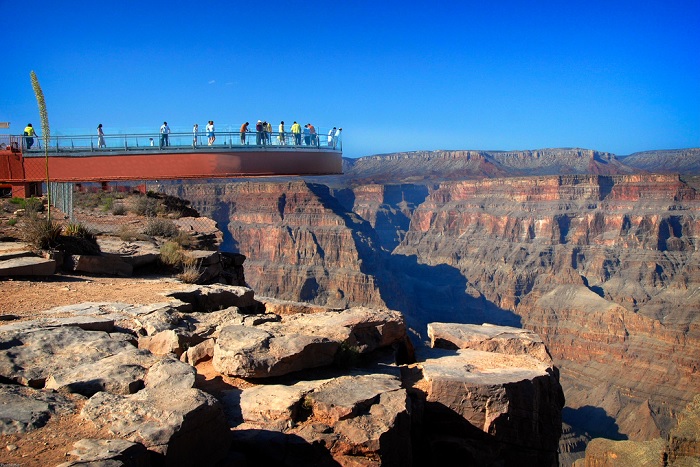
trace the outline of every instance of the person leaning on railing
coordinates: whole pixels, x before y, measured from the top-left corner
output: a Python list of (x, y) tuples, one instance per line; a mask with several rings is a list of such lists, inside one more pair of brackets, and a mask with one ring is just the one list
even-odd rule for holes
[(294, 139), (294, 144), (297, 145), (301, 145), (301, 134), (302, 132), (301, 127), (295, 120), (291, 128), (291, 131), (293, 135)]
[(246, 122), (241, 126), (240, 131), (240, 140), (242, 145), (246, 145), (246, 134), (248, 131), (249, 122)]
[(31, 123), (28, 123), (24, 130), (24, 137), (26, 145), (27, 150), (31, 149), (34, 143), (34, 138), (36, 134), (33, 127)]

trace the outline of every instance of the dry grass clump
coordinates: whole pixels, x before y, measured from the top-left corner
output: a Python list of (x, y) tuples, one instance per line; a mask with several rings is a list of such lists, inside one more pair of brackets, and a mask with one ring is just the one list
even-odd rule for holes
[(176, 275), (177, 279), (181, 280), (183, 282), (191, 284), (195, 284), (199, 281), (202, 276), (202, 272), (200, 270), (200, 261), (198, 261), (194, 258), (189, 257), (185, 257), (185, 258), (182, 264), (182, 272)]
[(160, 248), (160, 260), (166, 265), (173, 267), (178, 267), (183, 263), (185, 256), (184, 252), (180, 246), (174, 242), (168, 241), (163, 244)]
[(184, 282), (193, 284), (198, 282), (202, 275), (200, 270), (201, 262), (195, 258), (189, 257), (187, 255), (180, 245), (172, 241), (168, 241), (161, 246), (160, 251), (160, 261), (164, 264), (180, 271), (175, 277)]
[(86, 239), (95, 240), (96, 234), (93, 230), (86, 226), (80, 223), (70, 223), (63, 227), (63, 233), (67, 236), (78, 237)]
[(35, 216), (26, 216), (22, 222), (20, 230), (20, 235), (23, 241), (35, 248), (40, 249), (48, 249), (55, 248), (58, 244), (58, 239), (62, 231), (62, 227), (59, 223)]
[(156, 237), (164, 237), (168, 238), (175, 237), (179, 231), (178, 227), (174, 223), (174, 222), (168, 219), (158, 218), (151, 218), (143, 231), (147, 235)]
[(133, 201), (132, 205), (132, 209), (134, 213), (141, 216), (150, 217), (154, 217), (158, 215), (159, 211), (163, 211), (159, 206), (158, 199), (144, 195), (143, 196), (139, 196)]

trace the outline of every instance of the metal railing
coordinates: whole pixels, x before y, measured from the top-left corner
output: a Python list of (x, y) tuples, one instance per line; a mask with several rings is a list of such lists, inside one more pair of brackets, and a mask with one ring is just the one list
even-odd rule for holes
[[(135, 150), (144, 151), (202, 150), (226, 148), (230, 149), (248, 147), (305, 148), (342, 150), (342, 140), (340, 136), (319, 134), (313, 135), (301, 134), (298, 138), (291, 132), (280, 133), (274, 132), (269, 133), (252, 131), (244, 133), (227, 131), (215, 132), (215, 141), (210, 146), (206, 132), (201, 131), (196, 134), (189, 132), (171, 132), (165, 137), (159, 133), (141, 134), (85, 135), (61, 135), (51, 136), (48, 143), (49, 153), (53, 153), (129, 151)], [(34, 136), (30, 147), (28, 136), (11, 136), (16, 141), (20, 141), (24, 153), (44, 152), (42, 136)]]

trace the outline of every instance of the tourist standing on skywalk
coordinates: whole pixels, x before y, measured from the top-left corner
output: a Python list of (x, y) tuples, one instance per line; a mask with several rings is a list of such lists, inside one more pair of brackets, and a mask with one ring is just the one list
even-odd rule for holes
[(206, 127), (206, 131), (208, 139), (208, 144), (209, 146), (213, 145), (216, 139), (215, 135), (215, 131), (214, 122), (210, 120), (208, 123)]
[(162, 149), (164, 147), (169, 146), (169, 137), (170, 129), (167, 123), (168, 122), (164, 122), (162, 126), (160, 128), (160, 146), (158, 146)]
[(297, 145), (301, 145), (301, 131), (302, 133), (301, 127), (295, 120), (291, 128), (291, 131), (293, 135), (294, 139), (294, 144)]
[(97, 125), (98, 143), (98, 148), (101, 148), (106, 147), (104, 136), (104, 133), (102, 128), (102, 124), (101, 123)]

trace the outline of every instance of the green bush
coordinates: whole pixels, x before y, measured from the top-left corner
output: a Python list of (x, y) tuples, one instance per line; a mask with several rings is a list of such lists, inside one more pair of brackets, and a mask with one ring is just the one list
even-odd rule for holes
[(23, 209), (27, 212), (30, 213), (42, 212), (44, 208), (43, 203), (41, 199), (35, 197), (25, 198), (19, 198), (15, 197), (10, 199), (9, 202), (17, 206), (18, 208)]
[(114, 198), (111, 196), (109, 196), (103, 199), (102, 210), (104, 212), (108, 212), (112, 210), (113, 208), (114, 202)]
[(94, 240), (96, 236), (94, 231), (80, 223), (69, 223), (64, 227), (63, 231), (64, 235), (69, 236), (82, 238)]
[(8, 225), (13, 226), (17, 224), (18, 220), (17, 218), (10, 218), (8, 221)]

